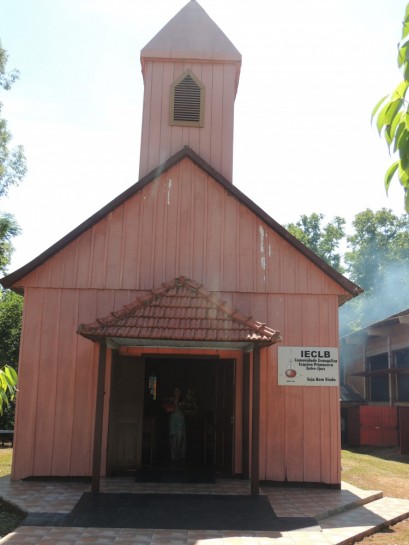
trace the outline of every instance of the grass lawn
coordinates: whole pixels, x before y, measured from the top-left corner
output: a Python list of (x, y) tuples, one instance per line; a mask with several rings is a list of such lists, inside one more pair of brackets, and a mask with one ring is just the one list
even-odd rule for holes
[[(362, 489), (377, 490), (382, 490), (385, 496), (409, 499), (409, 455), (401, 456), (398, 449), (388, 448), (362, 447), (361, 449), (342, 450), (342, 480), (350, 483)], [(361, 545), (409, 545), (409, 519), (361, 541)]]
[(2, 477), (6, 475), (10, 475), (11, 471), (12, 453), (12, 448), (0, 448), (0, 477)]

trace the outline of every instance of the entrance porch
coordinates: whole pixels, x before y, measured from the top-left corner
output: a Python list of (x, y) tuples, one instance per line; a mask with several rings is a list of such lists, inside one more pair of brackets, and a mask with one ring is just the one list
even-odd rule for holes
[[(316, 488), (276, 487), (261, 486), (261, 494), (267, 496), (277, 517), (312, 517), (318, 520), (320, 529), (270, 532), (245, 531), (189, 530), (182, 528), (173, 530), (126, 528), (66, 527), (64, 521), (84, 493), (90, 490), (90, 483), (25, 481), (11, 482), (8, 476), (0, 479), (0, 496), (27, 512), (28, 516), (21, 526), (0, 541), (16, 545), (64, 542), (76, 545), (91, 542), (97, 545), (127, 545), (131, 543), (142, 543), (146, 545), (156, 545), (160, 543), (175, 543), (179, 545), (200, 544), (234, 545), (239, 538), (241, 545), (274, 545), (278, 544), (295, 545), (314, 543), (325, 545), (340, 545), (353, 542), (379, 530), (385, 526), (407, 517), (409, 513), (409, 501), (386, 498), (380, 499), (382, 492), (364, 491), (343, 483), (340, 490)], [(123, 493), (173, 493), (207, 493), (233, 495), (249, 494), (249, 482), (241, 480), (219, 480), (213, 485), (188, 485), (135, 483), (132, 478), (101, 478), (101, 492), (106, 494)]]
[[(208, 412), (201, 425), (197, 422), (191, 426), (192, 432), (199, 427), (202, 441), (196, 441), (203, 454), (202, 465), (206, 465), (210, 454), (210, 462), (219, 470), (232, 474), (234, 470), (234, 455), (240, 447), (243, 459), (240, 474), (251, 477), (251, 491), (254, 496), (259, 494), (260, 393), (260, 351), (281, 340), (281, 334), (249, 316), (244, 315), (210, 292), (201, 284), (185, 277), (178, 277), (159, 288), (142, 295), (133, 303), (110, 315), (90, 324), (80, 324), (77, 333), (99, 344), (98, 373), (96, 397), (92, 472), (92, 491), (99, 492), (101, 475), (105, 474), (105, 455), (108, 451), (108, 474), (120, 465), (124, 470), (129, 460), (135, 460), (137, 469), (142, 466), (144, 434), (148, 436), (148, 462), (153, 463), (158, 443), (153, 437), (158, 418), (148, 423), (149, 411), (146, 401), (156, 402), (155, 414), (159, 406), (157, 397), (158, 379), (155, 368), (162, 363), (158, 360), (152, 361), (154, 353), (162, 353), (169, 361), (161, 368), (168, 390), (183, 366), (176, 358), (189, 358), (193, 360), (189, 380), (185, 371), (181, 375), (187, 391), (204, 389)], [(234, 437), (234, 424), (238, 407), (235, 401), (236, 389), (234, 356), (235, 352), (247, 369), (243, 370), (242, 406), (239, 411), (242, 418), (241, 441)], [(112, 368), (112, 388), (109, 404), (105, 398), (108, 365)], [(198, 354), (208, 359), (206, 369), (200, 366)], [(108, 420), (110, 432), (107, 449), (104, 433)], [(250, 364), (252, 369), (252, 390), (250, 394)], [(210, 374), (211, 358), (217, 359)], [(123, 423), (125, 427), (122, 436), (119, 430)], [(215, 443), (208, 449), (208, 441)], [(184, 460), (184, 453), (177, 457)], [(151, 399), (146, 398), (147, 389)]]

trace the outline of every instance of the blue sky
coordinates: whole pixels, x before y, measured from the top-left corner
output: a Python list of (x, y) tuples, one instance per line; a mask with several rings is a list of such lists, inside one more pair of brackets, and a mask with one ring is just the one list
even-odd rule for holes
[[(401, 81), (396, 62), (396, 49), (406, 2), (401, 0), (257, 0), (252, 1), (201, 0), (200, 4), (233, 42), (243, 56), (241, 77), (235, 108), (234, 183), (281, 224), (296, 221), (302, 213), (323, 212), (328, 220), (338, 214), (348, 219), (368, 207), (376, 210), (387, 206), (399, 214), (403, 212), (403, 194), (395, 182), (387, 199), (383, 187), (384, 172), (391, 161), (385, 144), (369, 124), (373, 105)], [(22, 75), (11, 91), (1, 94), (2, 108), (15, 142), (24, 145), (28, 161), (28, 175), (22, 184), (0, 200), (0, 210), (13, 213), (24, 231), (14, 242), (16, 248), (10, 272), (34, 258), (125, 189), (138, 180), (143, 85), (139, 59), (140, 49), (185, 5), (186, 0), (152, 0), (148, 3), (134, 0), (0, 0), (0, 39), (9, 56), (9, 68), (17, 67)]]

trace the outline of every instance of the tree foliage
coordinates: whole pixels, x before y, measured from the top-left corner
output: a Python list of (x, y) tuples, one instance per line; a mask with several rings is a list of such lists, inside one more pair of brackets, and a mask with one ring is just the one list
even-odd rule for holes
[[(287, 226), (290, 232), (331, 265), (341, 272), (345, 271), (348, 276), (365, 290), (363, 294), (343, 305), (340, 310), (340, 331), (342, 335), (365, 326), (409, 307), (409, 215), (396, 216), (392, 211), (385, 208), (375, 212), (368, 209), (356, 215), (352, 225), (351, 234), (346, 235), (344, 230), (345, 220), (337, 217), (333, 222), (323, 225), (324, 214), (303, 215), (298, 222)], [(342, 256), (339, 249), (340, 245), (346, 250)]]
[[(8, 428), (14, 424), (14, 399), (17, 382), (17, 372), (22, 310), (22, 298), (13, 292), (0, 290), (0, 416), (0, 426)], [(8, 129), (7, 122), (2, 116), (2, 105), (0, 101), (0, 197), (6, 195), (10, 187), (19, 183), (26, 173), (26, 162), (23, 149), (20, 145), (14, 148), (10, 147), (12, 136)], [(4, 274), (10, 262), (11, 254), (13, 249), (11, 239), (19, 233), (19, 228), (12, 215), (6, 213), (0, 214), (0, 273)], [(7, 92), (19, 76), (17, 69), (7, 73), (6, 67), (8, 58), (6, 51), (2, 48), (0, 42), (0, 89)]]
[(368, 209), (356, 215), (353, 223), (354, 233), (347, 238), (349, 251), (345, 252), (345, 260), (349, 274), (352, 280), (362, 286), (368, 294), (372, 294), (378, 286), (380, 277), (387, 275), (393, 269), (401, 269), (405, 272), (403, 280), (409, 279), (409, 232), (409, 215), (405, 214), (400, 217), (396, 216), (391, 210), (384, 208), (376, 212)]
[(20, 233), (20, 229), (17, 223), (14, 218), (11, 214), (3, 213), (5, 214), (0, 215), (0, 273), (5, 274), (7, 267), (10, 263), (11, 255), (13, 251), (12, 240), (13, 237)]
[[(26, 174), (26, 162), (24, 152), (22, 146), (18, 146), (14, 148), (10, 147), (12, 136), (8, 129), (7, 122), (2, 116), (2, 104), (0, 101), (0, 197), (6, 195), (10, 186), (18, 184)], [(7, 53), (1, 46), (0, 41), (0, 88), (6, 91), (10, 89), (12, 85), (19, 75), (17, 69), (11, 72), (7, 72), (6, 68), (8, 57)]]
[(23, 302), (23, 298), (19, 295), (11, 291), (7, 290), (5, 291), (0, 291), (0, 429), (13, 429), (14, 425), (14, 418), (15, 406), (14, 399), (17, 383), (17, 375), (22, 314)]
[(345, 254), (345, 263), (350, 277), (365, 289), (365, 293), (345, 304), (340, 311), (340, 331), (341, 335), (366, 326), (409, 307), (409, 217), (407, 213), (399, 217), (386, 208), (375, 212), (368, 209), (357, 214), (353, 223), (354, 233), (347, 238), (348, 250)]
[(9, 290), (0, 292), (0, 367), (6, 365), (10, 365), (17, 370), (19, 354), (19, 349), (21, 326), (23, 302), (23, 297)]
[(344, 272), (341, 263), (341, 255), (339, 249), (340, 242), (345, 238), (345, 219), (337, 216), (330, 222), (323, 226), (324, 214), (313, 213), (310, 215), (301, 215), (300, 219), (295, 223), (291, 223), (286, 226), (287, 230), (329, 264), (340, 272)]
[(397, 176), (404, 190), (404, 200), (406, 212), (409, 212), (409, 103), (407, 98), (407, 94), (409, 85), (409, 4), (407, 4), (403, 24), (401, 39), (398, 45), (398, 54), (397, 58), (398, 66), (402, 71), (403, 75), (403, 79), (392, 92), (381, 99), (375, 106), (372, 113), (372, 121), (376, 119), (376, 124), (379, 134), (384, 137), (389, 148), (390, 153), (397, 157), (387, 170), (385, 175), (384, 182), (387, 192), (393, 178)]
[(0, 368), (0, 415), (2, 415), (5, 408), (10, 407), (14, 399), (17, 387), (17, 379), (18, 381), (17, 373), (14, 368), (8, 365), (3, 366), (5, 367)]

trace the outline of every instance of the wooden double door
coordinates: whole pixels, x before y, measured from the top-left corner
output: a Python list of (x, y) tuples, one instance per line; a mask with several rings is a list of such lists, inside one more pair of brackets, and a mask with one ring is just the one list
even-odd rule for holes
[[(164, 402), (176, 384), (180, 386), (185, 397), (188, 390), (193, 393), (197, 402), (197, 409), (193, 412), (186, 411), (186, 464), (197, 467), (204, 466), (211, 467), (226, 474), (231, 474), (233, 469), (234, 433), (235, 361), (230, 359), (186, 357), (180, 358), (154, 357), (136, 358), (117, 355), (113, 358), (112, 369), (108, 438), (107, 475), (122, 474), (134, 471), (145, 465), (162, 467), (169, 463), (167, 414), (164, 408)], [(151, 389), (153, 376), (155, 380), (155, 397)]]

